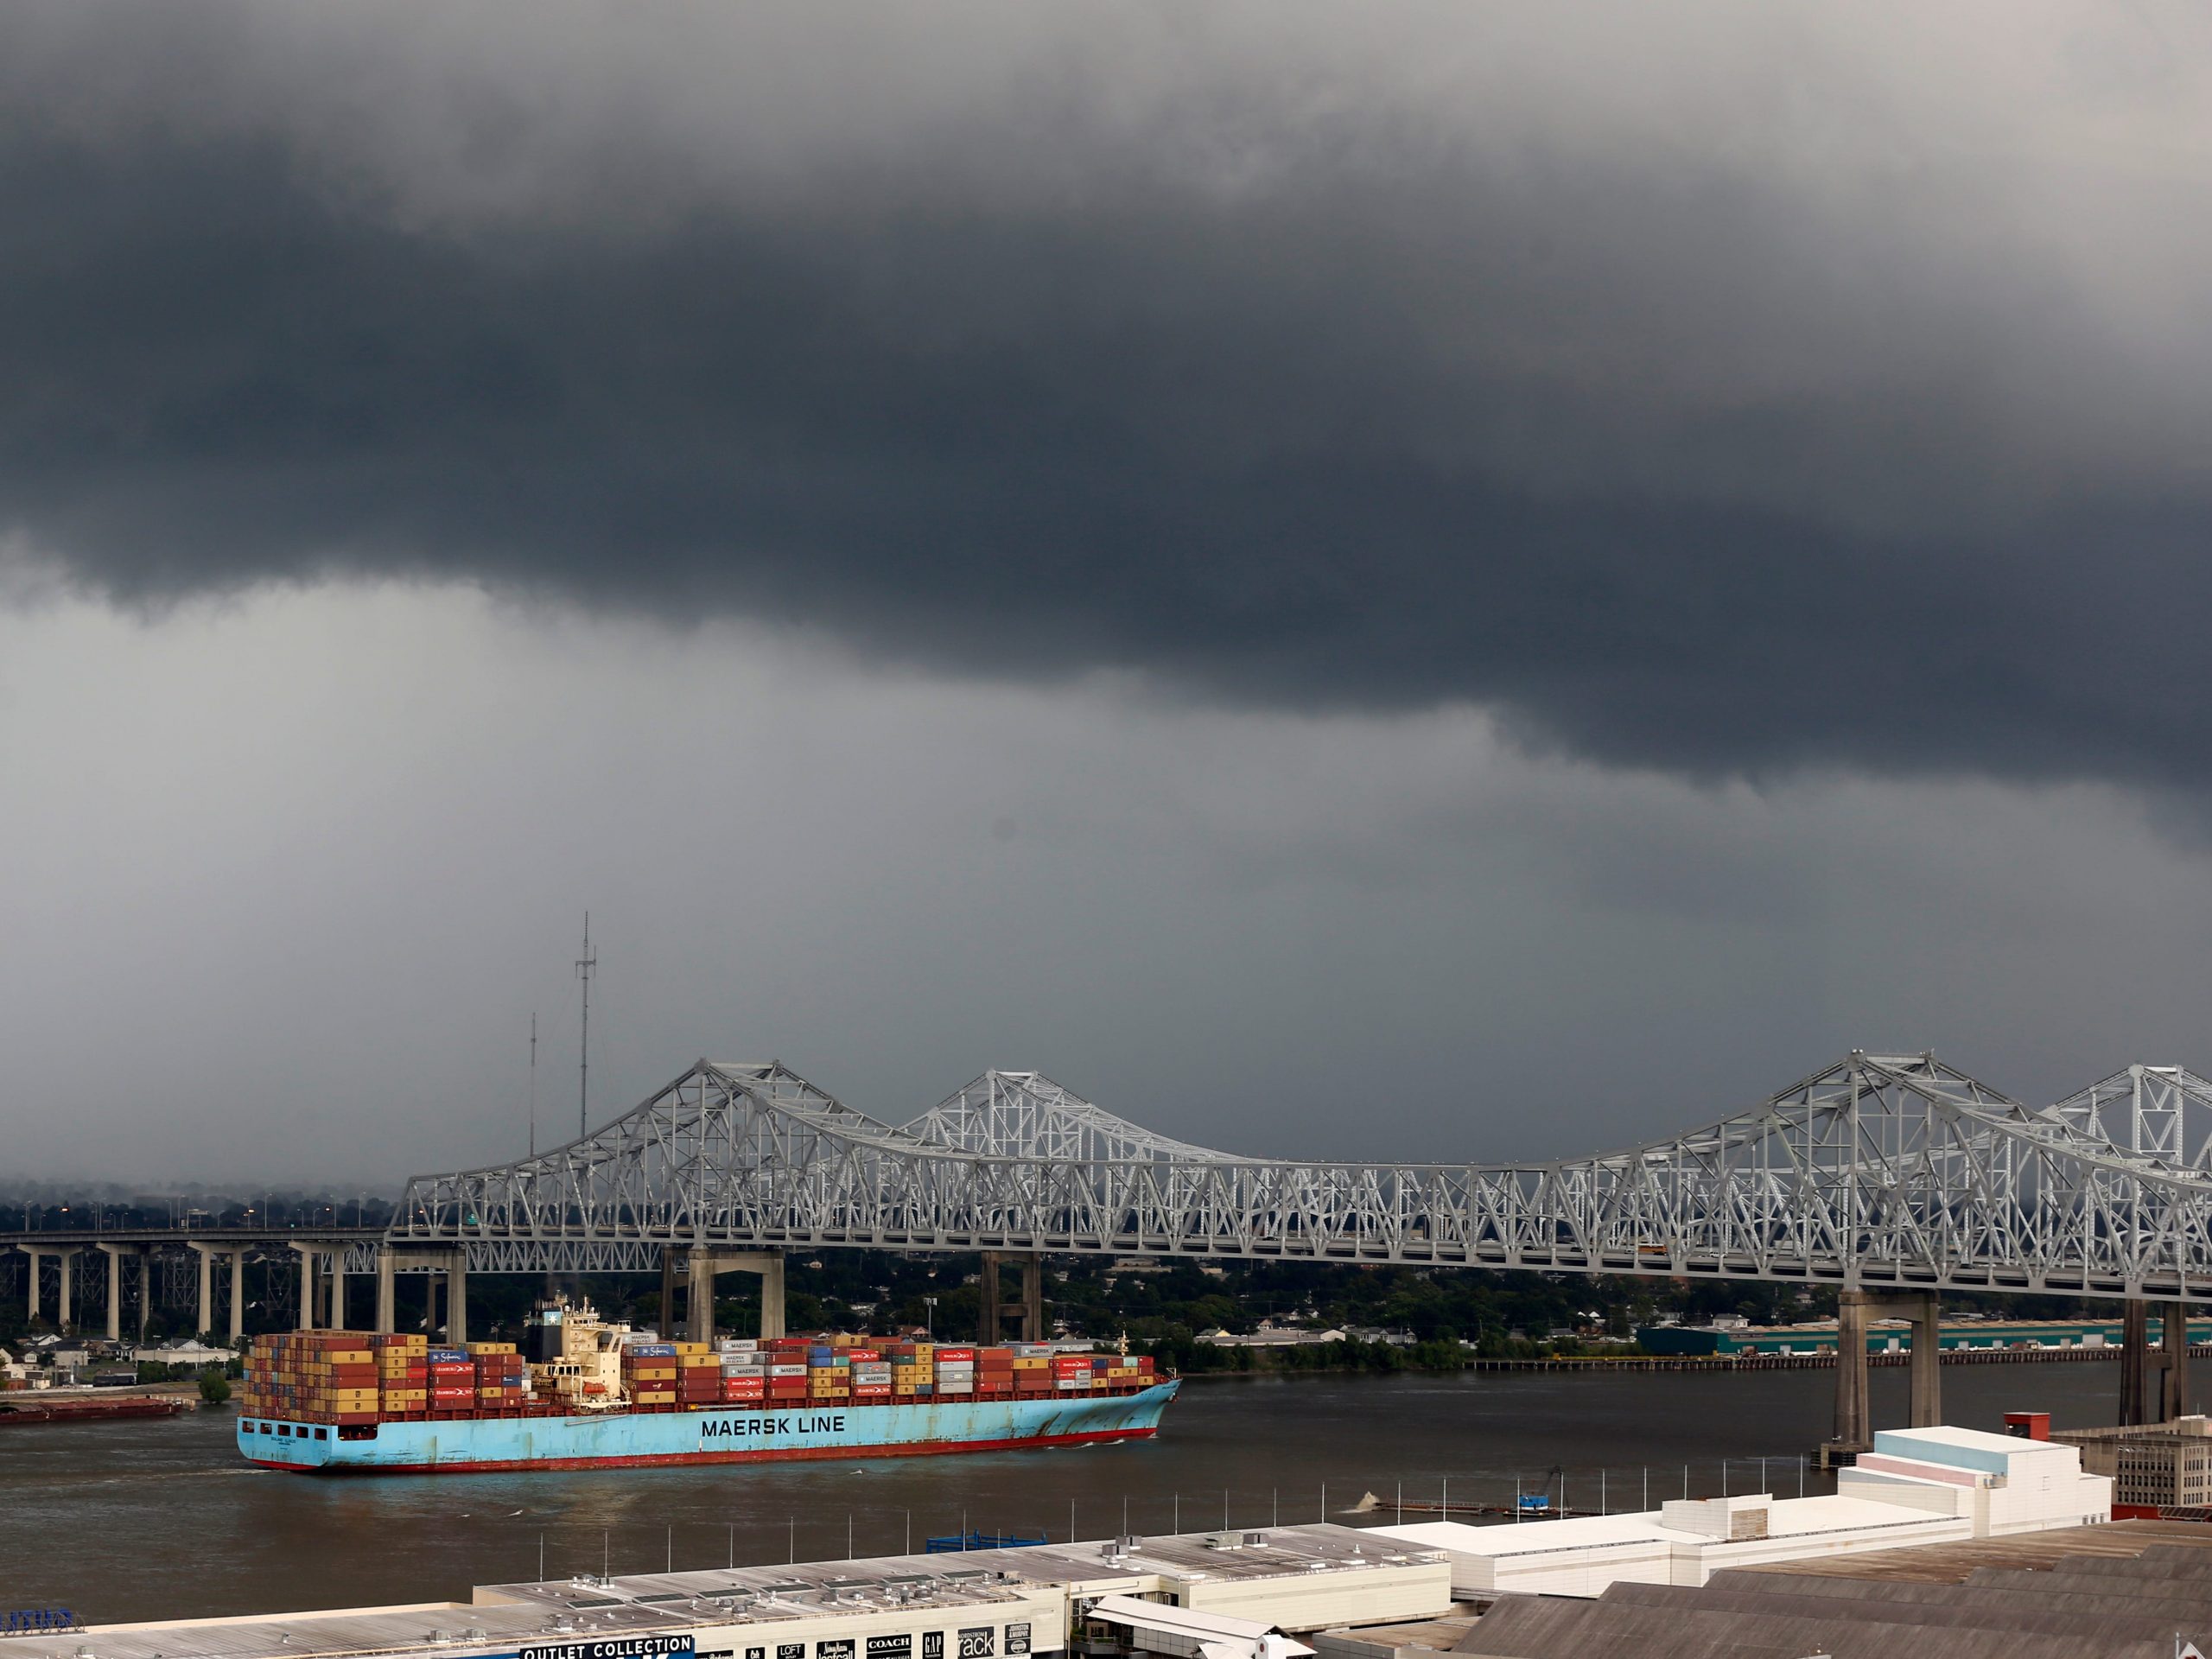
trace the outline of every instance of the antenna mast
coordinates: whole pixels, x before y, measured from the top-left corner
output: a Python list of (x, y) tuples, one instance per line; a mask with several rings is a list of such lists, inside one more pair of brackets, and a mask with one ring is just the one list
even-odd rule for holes
[(580, 1139), (588, 1135), (588, 1024), (589, 986), (598, 962), (589, 944), (588, 911), (585, 914), (582, 954), (575, 964), (577, 976), (582, 984), (582, 1005), (580, 1069)]
[(537, 1042), (537, 1015), (533, 1010), (531, 1021), (529, 1084), (530, 1138), (530, 1154), (533, 1159), (535, 1155), (535, 1095), (536, 1055)]

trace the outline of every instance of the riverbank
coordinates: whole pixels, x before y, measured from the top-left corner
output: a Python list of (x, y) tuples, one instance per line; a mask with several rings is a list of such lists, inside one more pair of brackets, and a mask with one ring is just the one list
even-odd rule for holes
[[(1764, 1371), (1833, 1370), (1837, 1363), (1834, 1353), (1680, 1356), (1622, 1354), (1491, 1357), (1468, 1354), (1454, 1360), (1406, 1358), (1395, 1366), (1382, 1367), (1363, 1361), (1332, 1363), (1277, 1357), (1319, 1351), (1311, 1349), (1239, 1349), (1229, 1351), (1248, 1358), (1236, 1363), (1195, 1369), (1183, 1374), (1186, 1382), (1256, 1376), (1446, 1375), (1462, 1373), (1750, 1373)], [(2117, 1360), (2123, 1351), (2116, 1346), (2068, 1348), (1950, 1349), (1941, 1351), (1940, 1362), (1944, 1367), (2060, 1363), (2103, 1363)], [(1910, 1363), (1909, 1350), (1872, 1351), (1866, 1359), (1871, 1369), (1899, 1368)], [(2191, 1352), (2212, 1361), (2212, 1345), (2197, 1344)]]
[[(471, 1584), (538, 1578), (541, 1546), (547, 1573), (677, 1567), (899, 1553), (906, 1540), (972, 1529), (1084, 1537), (1339, 1518), (1370, 1491), (1395, 1515), (1398, 1500), (1497, 1510), (1537, 1490), (1573, 1511), (1643, 1506), (1652, 1497), (1739, 1492), (1764, 1480), (1785, 1497), (1830, 1489), (1801, 1459), (1827, 1436), (1834, 1416), (1832, 1377), (1778, 1369), (1630, 1375), (1588, 1366), (1556, 1373), (1243, 1374), (1185, 1390), (1154, 1440), (1113, 1446), (728, 1468), (531, 1472), (340, 1479), (257, 1471), (238, 1456), (232, 1410), (188, 1411), (172, 1419), (53, 1427), (8, 1437), (0, 1549), (20, 1605), (72, 1606), (90, 1621), (244, 1613), (270, 1607), (279, 1584), (288, 1602), (343, 1607), (467, 1593)], [(1994, 1428), (2007, 1409), (2049, 1409), (2060, 1427), (2113, 1421), (2116, 1370), (1970, 1365), (1946, 1376), (1946, 1421)], [(1906, 1421), (1905, 1372), (1885, 1368), (1873, 1375), (1873, 1420), (1885, 1426)]]

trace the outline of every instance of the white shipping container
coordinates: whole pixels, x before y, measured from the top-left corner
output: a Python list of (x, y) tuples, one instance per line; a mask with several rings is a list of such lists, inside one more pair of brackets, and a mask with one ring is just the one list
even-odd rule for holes
[(936, 1385), (936, 1393), (940, 1395), (969, 1395), (975, 1393), (974, 1385), (970, 1382), (947, 1383), (942, 1382)]
[(774, 1377), (805, 1378), (810, 1369), (804, 1363), (795, 1364), (772, 1364), (766, 1368), (768, 1376)]

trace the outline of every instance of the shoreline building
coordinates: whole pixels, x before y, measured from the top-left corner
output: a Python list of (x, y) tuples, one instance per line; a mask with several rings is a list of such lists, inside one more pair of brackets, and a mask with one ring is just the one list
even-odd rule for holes
[[(1699, 1326), (1662, 1324), (1637, 1327), (1636, 1343), (1648, 1354), (1672, 1357), (1727, 1357), (1745, 1356), (1813, 1356), (1834, 1354), (1839, 1342), (1837, 1321), (1830, 1319), (1785, 1325), (1755, 1325), (1738, 1318), (1723, 1318)], [(2075, 1350), (2109, 1350), (2115, 1357), (2124, 1340), (2124, 1323), (2117, 1320), (1951, 1320), (1939, 1325), (1938, 1347), (1943, 1352), (2000, 1351), (2062, 1352)], [(1868, 1322), (1866, 1346), (1869, 1354), (1903, 1353), (1910, 1349), (1910, 1324), (1899, 1319), (1874, 1319)], [(2212, 1344), (2212, 1319), (2188, 1322), (2191, 1345)], [(2163, 1319), (2155, 1314), (2150, 1319), (2150, 1346), (2163, 1343)]]
[(8, 1659), (1035, 1659), (1071, 1651), (1180, 1655), (1173, 1643), (1204, 1636), (1211, 1659), (1300, 1659), (1308, 1649), (1284, 1635), (1431, 1618), (1451, 1611), (1450, 1570), (1443, 1557), (1349, 1528), (1325, 1524), (798, 1564), (477, 1586), (470, 1601), (95, 1626), (10, 1637)]
[(2050, 1438), (2078, 1448), (2086, 1470), (2113, 1479), (2114, 1513), (2138, 1517), (2172, 1510), (2212, 1510), (2212, 1418), (2193, 1414), (2159, 1424), (2056, 1431)]
[(1700, 1586), (1722, 1570), (2102, 1523), (2112, 1518), (2112, 1481), (2082, 1471), (2081, 1454), (2071, 1446), (1959, 1427), (1878, 1432), (1874, 1451), (1840, 1473), (1836, 1495), (1789, 1499), (1762, 1494), (1670, 1502), (1654, 1510), (1501, 1526), (1441, 1522), (1381, 1527), (1373, 1531), (1413, 1547), (1441, 1550), (1452, 1562), (1454, 1596), (1476, 1600), (1507, 1592), (1595, 1598), (1618, 1582)]

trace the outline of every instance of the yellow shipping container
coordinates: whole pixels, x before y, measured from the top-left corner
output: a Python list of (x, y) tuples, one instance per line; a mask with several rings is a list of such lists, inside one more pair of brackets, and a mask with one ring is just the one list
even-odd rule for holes
[(466, 1346), (466, 1351), (472, 1357), (515, 1355), (518, 1351), (515, 1344), (488, 1342), (470, 1342)]

